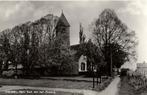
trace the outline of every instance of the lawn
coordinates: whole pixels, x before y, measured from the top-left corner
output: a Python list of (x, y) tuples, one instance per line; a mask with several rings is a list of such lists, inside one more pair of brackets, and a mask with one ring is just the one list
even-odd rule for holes
[[(85, 82), (73, 81), (58, 80), (42, 79), (0, 79), (0, 83), (3, 87), (3, 85), (7, 86), (5, 85), (24, 86), (39, 87), (59, 88), (63, 88), (74, 89), (91, 89), (92, 87), (92, 82), (87, 82), (83, 81)], [(43, 91), (43, 92), (44, 93), (39, 93), (43, 90), (26, 89), (16, 89), (18, 90), (13, 90), (12, 92), (16, 91), (17, 93), (9, 93), (1, 92), (0, 91), (0, 95), (83, 95), (78, 93), (65, 92), (57, 91), (54, 93), (55, 92), (51, 93), (47, 93), (50, 91)], [(22, 91), (26, 93), (18, 93), (18, 92), (21, 92)], [(26, 91), (31, 91), (31, 93), (29, 93)], [(38, 93), (36, 93), (37, 91)]]
[[(93, 85), (92, 82), (93, 81), (89, 82), (91, 81), (76, 81), (74, 80), (70, 81), (72, 80), (68, 81), (66, 78), (66, 80), (62, 80), (58, 79), (60, 80), (55, 79), (57, 80), (45, 79), (2, 79), (1, 77), (0, 82), (0, 84), (3, 85), (12, 85), (27, 86), (38, 87), (42, 87), (57, 88), (61, 88), (76, 89), (87, 89), (91, 90)], [(97, 86), (95, 90), (99, 91), (104, 89), (105, 87), (105, 86), (109, 85), (109, 83), (113, 80), (111, 79), (106, 79), (108, 80), (104, 80), (103, 84), (102, 82), (99, 86)], [(96, 86), (96, 83), (95, 84)]]
[[(7, 86), (22, 86), (37, 87), (41, 87), (56, 88), (60, 88), (75, 89), (80, 89), (100, 91), (106, 88), (111, 82), (113, 78), (110, 78), (105, 80), (104, 79), (102, 83), (98, 85), (95, 82), (95, 89), (92, 88), (93, 84), (92, 83), (94, 82), (90, 81), (87, 81), (87, 79), (83, 81), (80, 78), (78, 81), (74, 80), (70, 80), (72, 79), (68, 80), (66, 77), (66, 80), (62, 79), (52, 79), (54, 80), (50, 79), (2, 79), (1, 77), (0, 82), (1, 86), (5, 85), (5, 86), (9, 85)], [(58, 92), (54, 93), (43, 93), (45, 94), (39, 93), (34, 93), (36, 94), (32, 93), (31, 94), (25, 93), (21, 93), (23, 94), (17, 93), (13, 94), (12, 92), (11, 94), (5, 93), (0, 93), (0, 95), (80, 95), (82, 94), (74, 93), (61, 92)]]
[(92, 82), (81, 82), (73, 81), (57, 80), (41, 79), (0, 79), (0, 84), (3, 85), (14, 85), (27, 86), (38, 87), (42, 87), (57, 88), (66, 88), (73, 89), (71, 88), (78, 89), (91, 89), (92, 87)]
[(59, 91), (51, 91), (47, 90), (49, 91), (44, 90), (30, 89), (18, 89), (20, 90), (16, 90), (5, 92), (0, 92), (0, 95), (84, 95), (80, 93), (63, 92)]

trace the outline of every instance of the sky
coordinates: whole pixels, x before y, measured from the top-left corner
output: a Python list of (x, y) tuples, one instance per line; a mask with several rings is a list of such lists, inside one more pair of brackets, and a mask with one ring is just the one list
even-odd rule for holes
[(53, 14), (59, 16), (61, 15), (62, 9), (64, 13), (71, 26), (70, 29), (70, 41), (71, 45), (76, 44), (78, 44), (79, 40), (79, 23), (83, 23), (82, 24), (84, 28), (84, 33), (88, 36), (91, 34), (90, 29), (90, 25), (94, 20), (98, 18), (100, 13), (106, 8), (109, 8), (114, 10), (118, 16), (122, 21), (124, 23), (132, 30), (136, 32), (138, 38), (139, 44), (137, 48), (138, 56), (138, 62), (142, 62), (145, 61), (147, 62), (147, 11), (147, 0), (129, 0), (121, 1), (107, 0), (99, 1), (101, 0), (96, 1), (94, 0), (88, 1), (90, 0), (82, 1), (84, 0), (80, 1), (0, 1), (0, 31), (4, 30), (4, 29), (13, 27), (16, 25), (27, 22), (28, 21), (33, 21), (38, 19), (48, 14)]

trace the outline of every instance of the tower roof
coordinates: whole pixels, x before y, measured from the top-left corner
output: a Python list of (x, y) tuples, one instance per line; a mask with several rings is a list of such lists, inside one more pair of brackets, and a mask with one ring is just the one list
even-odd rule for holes
[(70, 27), (70, 25), (65, 16), (64, 15), (63, 11), (58, 21), (58, 24), (56, 25), (62, 25), (68, 27)]

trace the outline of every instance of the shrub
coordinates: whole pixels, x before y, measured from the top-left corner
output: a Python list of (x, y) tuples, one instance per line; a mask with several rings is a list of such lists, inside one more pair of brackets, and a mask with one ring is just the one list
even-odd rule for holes
[(137, 90), (141, 89), (147, 86), (147, 78), (143, 75), (138, 72), (133, 72), (132, 74), (128, 75), (129, 83), (131, 86), (132, 86)]

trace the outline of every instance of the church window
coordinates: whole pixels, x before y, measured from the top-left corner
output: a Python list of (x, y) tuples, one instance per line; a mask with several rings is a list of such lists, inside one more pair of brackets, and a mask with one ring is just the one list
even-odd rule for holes
[(81, 70), (83, 70), (84, 72), (85, 68), (85, 63), (83, 61), (81, 64)]

